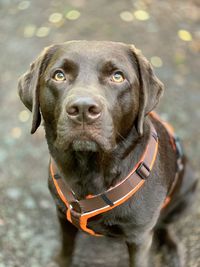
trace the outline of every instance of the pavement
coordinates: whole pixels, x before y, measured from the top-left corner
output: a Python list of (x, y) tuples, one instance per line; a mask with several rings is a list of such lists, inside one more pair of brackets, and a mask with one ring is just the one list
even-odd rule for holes
[[(167, 1), (145, 0), (141, 1), (121, 0), (110, 1), (102, 0), (76, 0), (38, 1), (0, 0), (0, 108), (0, 229), (0, 267), (57, 267), (52, 259), (59, 247), (59, 226), (56, 218), (55, 207), (47, 188), (47, 167), (49, 158), (48, 151), (42, 127), (35, 135), (30, 136), (31, 115), (20, 102), (17, 93), (17, 80), (43, 48), (51, 44), (74, 39), (103, 40), (121, 41), (135, 44), (151, 62), (158, 76), (165, 83), (165, 94), (157, 109), (163, 118), (169, 120), (174, 126), (179, 136), (183, 139), (186, 152), (195, 170), (196, 175), (200, 177), (200, 164), (199, 160), (200, 144), (200, 124), (200, 77), (199, 73), (200, 65), (199, 57), (200, 47), (200, 1), (173, 0)], [(74, 257), (73, 267), (99, 266), (110, 267), (123, 267), (128, 266), (126, 246), (111, 239), (90, 237), (84, 234), (79, 234)], [(198, 187), (197, 197), (193, 207), (189, 213), (171, 226), (184, 247), (186, 267), (200, 267), (200, 188)], [(152, 255), (153, 266), (160, 267), (176, 266), (176, 259), (163, 248)]]

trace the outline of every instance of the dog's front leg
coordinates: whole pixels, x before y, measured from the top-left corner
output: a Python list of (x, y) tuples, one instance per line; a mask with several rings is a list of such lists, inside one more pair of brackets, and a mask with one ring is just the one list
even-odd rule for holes
[(61, 239), (62, 243), (61, 245), (61, 249), (60, 253), (56, 256), (56, 262), (58, 263), (59, 267), (68, 267), (71, 265), (73, 253), (75, 245), (75, 240), (78, 229), (69, 222), (68, 221), (66, 218), (58, 212), (58, 218), (60, 223), (61, 233)]
[(128, 247), (129, 257), (129, 266), (132, 267), (148, 267), (149, 265), (149, 254), (152, 242), (152, 233), (149, 233), (145, 235), (141, 242), (137, 243), (137, 244), (130, 241), (126, 242)]

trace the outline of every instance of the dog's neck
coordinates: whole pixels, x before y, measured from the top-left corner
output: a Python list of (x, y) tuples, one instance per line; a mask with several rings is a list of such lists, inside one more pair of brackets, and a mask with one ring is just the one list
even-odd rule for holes
[(50, 151), (56, 163), (62, 177), (73, 190), (78, 198), (83, 198), (89, 195), (94, 195), (103, 192), (125, 178), (139, 160), (143, 153), (148, 142), (150, 132), (148, 123), (146, 122), (145, 124), (143, 137), (139, 137), (135, 129), (130, 132), (125, 141), (119, 142), (116, 148), (112, 153), (96, 152), (81, 152), (70, 150), (66, 152), (62, 153), (55, 152), (51, 145), (49, 144)]

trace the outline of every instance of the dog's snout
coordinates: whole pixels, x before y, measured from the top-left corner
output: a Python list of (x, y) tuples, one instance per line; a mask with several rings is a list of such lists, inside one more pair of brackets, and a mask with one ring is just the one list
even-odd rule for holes
[(92, 123), (97, 120), (100, 116), (102, 111), (102, 107), (101, 103), (94, 99), (90, 97), (81, 97), (71, 102), (66, 104), (66, 109), (67, 115), (69, 118), (75, 122), (80, 123), (84, 122), (83, 121), (87, 123)]

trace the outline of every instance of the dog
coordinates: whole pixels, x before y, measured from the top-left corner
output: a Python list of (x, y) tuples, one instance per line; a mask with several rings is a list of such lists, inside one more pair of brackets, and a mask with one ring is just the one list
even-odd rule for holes
[[(126, 242), (128, 248), (130, 267), (147, 267), (149, 263), (149, 254), (154, 233), (160, 233), (161, 240), (168, 241), (178, 252), (178, 244), (170, 233), (168, 225), (189, 206), (193, 198), (197, 182), (177, 140), (161, 121), (152, 112), (158, 103), (163, 93), (164, 87), (162, 83), (155, 75), (149, 62), (135, 46), (122, 43), (103, 41), (70, 41), (65, 43), (57, 44), (47, 47), (31, 65), (30, 69), (20, 77), (18, 85), (19, 96), (24, 104), (33, 114), (31, 134), (35, 133), (42, 120), (45, 130), (47, 143), (51, 157), (49, 180), (49, 187), (56, 204), (62, 235), (62, 247), (57, 259), (60, 267), (70, 267), (78, 228), (95, 235), (101, 235), (120, 238)], [(91, 207), (91, 211), (83, 214), (81, 204), (93, 205), (96, 198), (98, 203), (105, 202), (98, 210)], [(138, 179), (138, 184), (132, 186), (126, 195), (120, 190), (128, 180)], [(151, 167), (146, 166), (141, 160), (150, 157)], [(123, 201), (116, 197), (116, 190), (120, 191)], [(179, 267), (184, 265), (180, 256)], [(113, 199), (109, 196), (115, 192)], [(153, 157), (148, 155), (154, 153)]]

